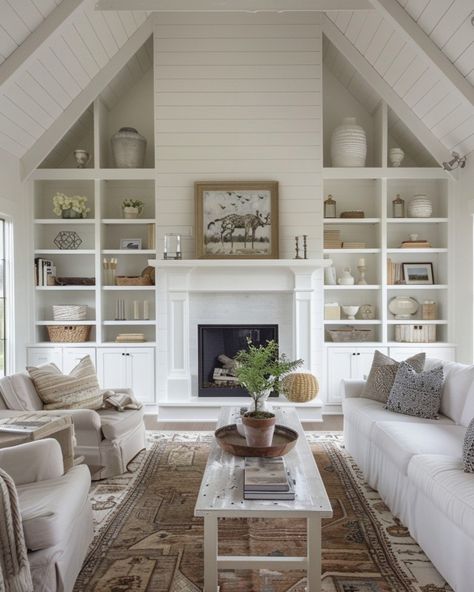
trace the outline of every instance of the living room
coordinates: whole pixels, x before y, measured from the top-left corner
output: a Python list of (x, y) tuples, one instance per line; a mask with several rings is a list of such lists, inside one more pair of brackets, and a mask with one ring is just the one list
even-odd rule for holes
[[(0, 565), (6, 590), (250, 590), (366, 592), (370, 590), (463, 591), (472, 590), (473, 512), (474, 323), (473, 296), (474, 6), (471, 0), (223, 0), (61, 0), (5, 0), (0, 6), (0, 196), (3, 367), (0, 394), (0, 466), (11, 494), (3, 493), (5, 535)], [(247, 421), (239, 409), (249, 407), (253, 374), (243, 376), (248, 350), (261, 360), (269, 343), (277, 345), (255, 390), (263, 395), (261, 412), (276, 415), (274, 434), (291, 491), (250, 500), (241, 482), (250, 452)]]

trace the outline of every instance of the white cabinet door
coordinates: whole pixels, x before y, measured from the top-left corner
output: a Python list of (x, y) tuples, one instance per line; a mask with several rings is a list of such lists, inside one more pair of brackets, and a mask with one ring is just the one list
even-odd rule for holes
[(100, 385), (102, 389), (113, 388), (130, 388), (131, 386), (128, 382), (128, 375), (127, 371), (128, 363), (128, 359), (125, 349), (111, 348), (97, 348), (97, 371)]
[(68, 374), (85, 356), (89, 355), (95, 367), (96, 364), (96, 352), (95, 348), (81, 348), (63, 348), (63, 364), (62, 369), (63, 373)]
[(456, 353), (456, 349), (453, 347), (432, 346), (426, 347), (427, 346), (413, 347), (402, 347), (390, 347), (390, 356), (398, 361), (404, 360), (420, 352), (425, 352), (427, 358), (434, 358), (446, 361), (455, 361)]
[(356, 354), (355, 359), (356, 363), (353, 369), (353, 373), (352, 378), (359, 380), (367, 380), (372, 365), (375, 349), (377, 349), (383, 354), (387, 355), (387, 348), (372, 348), (366, 348), (360, 347), (356, 349)]
[(350, 347), (346, 348), (341, 348), (327, 348), (327, 403), (332, 404), (340, 403), (342, 399), (342, 380), (352, 378), (353, 366), (355, 358), (355, 349)]
[(153, 348), (131, 348), (127, 350), (129, 380), (129, 384), (133, 391), (135, 397), (140, 401), (144, 403), (154, 403), (155, 399), (155, 352)]
[(30, 366), (38, 366), (49, 363), (55, 363), (62, 371), (62, 348), (55, 347), (33, 348), (28, 348), (27, 353), (27, 364)]

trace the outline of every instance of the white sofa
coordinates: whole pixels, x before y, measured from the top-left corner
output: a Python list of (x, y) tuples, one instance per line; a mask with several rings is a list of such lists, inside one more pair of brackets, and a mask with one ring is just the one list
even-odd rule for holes
[(92, 511), (88, 495), (91, 481), (89, 469), (84, 465), (75, 466), (64, 475), (62, 451), (58, 442), (52, 439), (45, 439), (0, 450), (0, 466), (13, 478), (17, 490), (25, 539), (35, 592), (72, 592), (76, 578), (81, 568), (93, 536)]
[(424, 369), (441, 364), (446, 372), (439, 420), (428, 420), (395, 413), (385, 409), (384, 404), (361, 396), (365, 381), (343, 381), (344, 398), (343, 402), (345, 447), (357, 462), (368, 484), (378, 491), (391, 510), (407, 527), (441, 574), (456, 592), (473, 592), (474, 585), (474, 475), (463, 472), (462, 451), (466, 429), (474, 415), (474, 366), (429, 359)]

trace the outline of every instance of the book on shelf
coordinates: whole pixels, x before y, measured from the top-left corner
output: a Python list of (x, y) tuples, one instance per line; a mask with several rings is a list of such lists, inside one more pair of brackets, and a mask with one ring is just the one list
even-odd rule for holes
[(294, 485), (289, 475), (283, 457), (270, 458), (252, 457), (246, 457), (244, 467), (244, 499), (292, 500), (295, 498)]
[(393, 285), (402, 284), (403, 280), (403, 271), (401, 263), (394, 263), (389, 257), (387, 260), (387, 285)]
[(147, 249), (152, 249), (152, 250), (156, 249), (156, 227), (155, 223), (151, 223), (147, 224)]
[(56, 268), (54, 265), (53, 261), (41, 258), (35, 258), (34, 263), (35, 281), (35, 285), (43, 287), (49, 285), (48, 280), (49, 277), (56, 277)]
[(432, 248), (432, 246), (430, 242), (426, 240), (406, 240), (401, 243), (401, 248)]
[(327, 249), (341, 248), (342, 242), (340, 235), (340, 230), (334, 229), (324, 229), (324, 248)]
[(353, 241), (344, 241), (342, 245), (343, 250), (344, 249), (362, 249), (366, 248), (366, 244), (365, 242)]
[(146, 341), (145, 336), (143, 333), (121, 333), (116, 336), (115, 341), (119, 343), (132, 342), (144, 342)]

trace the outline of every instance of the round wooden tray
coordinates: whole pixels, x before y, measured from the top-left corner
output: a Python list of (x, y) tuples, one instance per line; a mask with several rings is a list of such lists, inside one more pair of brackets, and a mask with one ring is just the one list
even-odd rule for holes
[(224, 450), (236, 456), (245, 457), (272, 457), (283, 456), (293, 449), (296, 444), (298, 437), (297, 432), (290, 428), (276, 424), (272, 444), (270, 447), (251, 447), (247, 446), (245, 438), (240, 435), (237, 430), (236, 424), (231, 424), (220, 428), (215, 431), (215, 436), (220, 447)]

